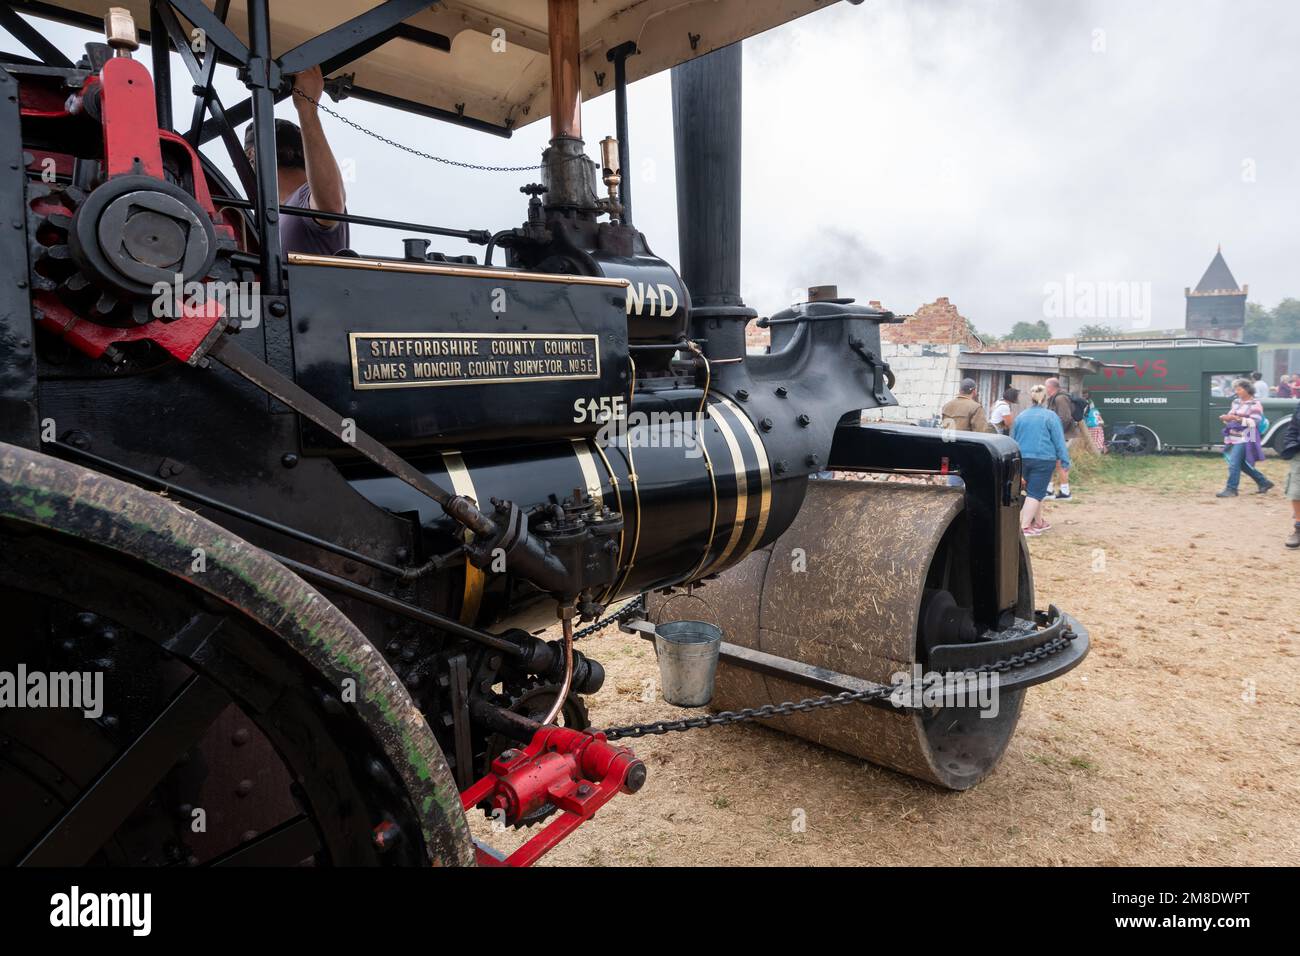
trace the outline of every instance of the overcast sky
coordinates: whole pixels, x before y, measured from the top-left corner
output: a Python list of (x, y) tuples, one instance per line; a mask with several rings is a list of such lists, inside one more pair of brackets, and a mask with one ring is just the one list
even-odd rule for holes
[[(1016, 322), (1046, 318), (1058, 336), (1092, 320), (1126, 327), (1179, 328), (1184, 319), (1183, 287), (1196, 284), (1219, 243), (1238, 281), (1266, 307), (1300, 292), (1300, 4), (1294, 0), (869, 0), (860, 6), (841, 3), (745, 42), (743, 295), (763, 315), (781, 308), (810, 284), (837, 283), (843, 294), (877, 300), (902, 313), (945, 295), (981, 330), (1004, 334)], [(523, 220), (526, 200), (516, 191), (527, 175), (461, 171), (403, 155), (327, 118), (323, 121), (338, 155), (356, 175), (348, 187), (350, 211), (467, 228), (505, 229)], [(670, 82), (663, 73), (630, 87), (636, 222), (658, 255), (677, 262)], [(515, 166), (537, 162), (549, 129), (535, 122), (506, 140), (350, 100), (333, 107), (396, 140), (458, 160)], [(1132, 298), (1120, 316), (1082, 307), (1048, 315), (1064, 288), (1078, 295), (1100, 283), (1131, 283)], [(588, 151), (613, 128), (613, 98), (609, 94), (585, 105)], [(400, 255), (400, 233), (355, 228), (352, 245), (364, 253)], [(64, 51), (75, 56), (88, 33), (42, 25)], [(219, 86), (227, 106), (243, 98), (243, 88), (228, 74)], [(189, 80), (177, 63), (176, 97), (188, 104)], [(433, 248), (456, 253), (483, 250), (436, 239)], [(4, 50), (19, 49), (1, 30)]]

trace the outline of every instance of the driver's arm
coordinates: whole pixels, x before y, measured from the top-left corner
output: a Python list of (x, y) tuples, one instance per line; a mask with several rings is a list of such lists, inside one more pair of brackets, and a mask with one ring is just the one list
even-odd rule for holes
[[(298, 113), (302, 133), (306, 173), (310, 194), (311, 208), (330, 213), (344, 213), (346, 199), (341, 172), (332, 152), (320, 121), (316, 105), (298, 96), (294, 96), (293, 101)], [(318, 103), (324, 90), (322, 72), (317, 65), (294, 76), (294, 85)], [(323, 228), (333, 228), (337, 222), (316, 220)]]

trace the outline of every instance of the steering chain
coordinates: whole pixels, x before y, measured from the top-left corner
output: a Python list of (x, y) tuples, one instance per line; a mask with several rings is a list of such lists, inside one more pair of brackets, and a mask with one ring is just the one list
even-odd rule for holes
[(444, 158), (417, 149), (397, 142), (363, 126), (327, 106), (295, 87), (292, 94), (300, 97), (346, 125), (384, 144), (418, 157), (451, 166), (480, 171), (503, 172), (520, 172), (541, 170), (541, 164), (526, 166), (493, 166), (476, 164)]
[[(858, 691), (848, 691), (734, 711), (727, 711), (676, 720), (663, 720), (606, 728), (599, 731), (608, 741), (654, 736), (784, 716), (853, 703), (888, 699), (898, 689), (892, 685), (878, 685)], [(1078, 635), (1067, 627), (1061, 635), (1031, 650), (967, 669), (964, 673), (975, 674), (998, 672), (1003, 673), (1048, 658), (1065, 649)], [(641, 595), (616, 612), (601, 619), (579, 632), (577, 636), (584, 637), (601, 630), (617, 621), (624, 621), (645, 609), (645, 596)]]

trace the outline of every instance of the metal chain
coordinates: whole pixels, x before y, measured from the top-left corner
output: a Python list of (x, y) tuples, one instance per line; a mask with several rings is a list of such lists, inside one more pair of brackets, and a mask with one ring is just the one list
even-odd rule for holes
[(517, 166), (511, 167), (482, 165), (453, 160), (437, 156), (399, 143), (361, 125), (324, 105), (295, 87), (292, 94), (300, 97), (346, 125), (387, 145), (422, 158), (451, 166), (474, 170), (498, 172), (522, 172), (540, 170), (543, 165)]
[(645, 595), (639, 595), (619, 610), (600, 619), (592, 624), (577, 631), (574, 636), (575, 641), (581, 639), (602, 630), (610, 624), (616, 622), (621, 623), (645, 611)]
[[(758, 719), (765, 719), (856, 702), (864, 702), (889, 698), (897, 688), (892, 685), (880, 685), (860, 691), (840, 693), (734, 711), (725, 711), (714, 714), (671, 721), (659, 721), (608, 728), (600, 731), (607, 739), (612, 740), (667, 734)], [(1006, 672), (1053, 655), (1067, 647), (1077, 636), (1072, 630), (1066, 630), (1063, 634), (1034, 649), (970, 669), (963, 673)]]

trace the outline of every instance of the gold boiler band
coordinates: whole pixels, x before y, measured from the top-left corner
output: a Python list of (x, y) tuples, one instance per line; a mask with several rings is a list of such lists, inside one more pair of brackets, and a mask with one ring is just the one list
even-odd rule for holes
[(748, 514), (748, 499), (749, 495), (747, 470), (738, 440), (731, 425), (723, 414), (712, 414), (712, 408), (709, 416), (716, 423), (730, 454), (736, 486), (736, 509), (730, 532), (722, 551), (705, 573), (710, 573), (719, 567), (724, 566), (735, 550), (741, 539)]
[[(604, 451), (598, 442), (593, 442), (592, 445), (603, 464), (610, 481), (610, 485), (614, 493), (617, 511), (624, 519), (624, 528), (619, 533), (619, 549), (617, 559), (617, 566), (622, 567), (625, 542), (626, 520), (618, 477), (614, 471)], [(601, 598), (601, 603), (607, 605), (614, 596), (617, 589), (617, 577)]]
[[(486, 581), (485, 572), (471, 564), (466, 557), (465, 566), (465, 579), (461, 612), (459, 620), (461, 624), (472, 625), (477, 617), (481, 604)], [(460, 452), (456, 451), (445, 451), (442, 456), (448, 477), (456, 494), (471, 499), (477, 505), (478, 501), (471, 475)], [(466, 528), (465, 533), (467, 539), (470, 533)]]
[[(752, 537), (739, 549), (738, 557), (742, 558), (749, 554), (760, 542), (766, 530), (771, 508), (772, 492), (771, 474), (765, 446), (757, 430), (745, 413), (726, 396), (716, 393), (717, 403), (726, 406), (734, 416), (753, 449), (758, 466), (760, 488), (759, 495), (757, 521)], [(741, 491), (747, 484), (747, 480), (743, 466), (737, 469), (737, 486), (738, 502), (747, 496)]]
[[(636, 528), (633, 536), (631, 552), (623, 574), (616, 585), (609, 594), (610, 598), (616, 597), (627, 582), (635, 565), (641, 537), (642, 516), (639, 487), (639, 479), (636, 471), (630, 435), (626, 435), (625, 448), (619, 447), (627, 462), (629, 484), (633, 495), (636, 517)], [(634, 403), (636, 384), (636, 368), (635, 361), (630, 354), (628, 358), (630, 383), (627, 407), (631, 409)]]
[(601, 482), (592, 453), (585, 439), (571, 439), (571, 443), (575, 452), (587, 491), (592, 501), (598, 508), (603, 506), (603, 491)]
[(699, 577), (709, 558), (716, 536), (719, 513), (717, 478), (705, 436), (705, 421), (707, 413), (707, 401), (711, 383), (712, 374), (709, 359), (694, 341), (687, 343), (697, 362), (702, 362), (705, 373), (705, 384), (694, 422), (697, 443), (702, 452), (710, 484), (711, 496), (710, 530), (698, 564), (691, 573), (690, 580)]

